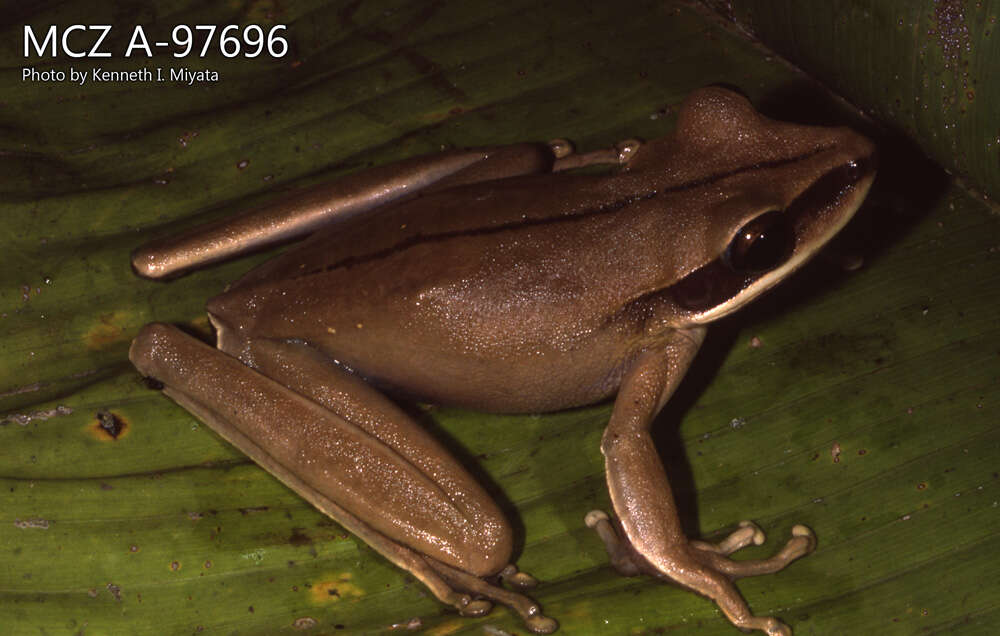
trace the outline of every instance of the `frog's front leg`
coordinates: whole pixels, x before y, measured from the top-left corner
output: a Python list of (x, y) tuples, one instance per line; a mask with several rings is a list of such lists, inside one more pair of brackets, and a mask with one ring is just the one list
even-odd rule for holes
[(503, 603), (521, 615), (530, 631), (549, 634), (558, 627), (527, 596), (489, 584), (482, 577), (499, 576), (519, 587), (532, 580), (509, 566), (513, 535), (503, 514), (467, 471), (415, 422), (378, 392), (303, 344), (264, 340), (244, 342), (240, 352), (256, 369), (165, 324), (149, 324), (140, 331), (130, 348), (130, 358), (141, 373), (164, 382), (164, 392), (323, 512), (333, 518), (395, 564), (413, 574), (443, 602), (454, 606), (465, 615), (480, 615), (489, 611), (491, 604), (472, 595)]
[(132, 255), (133, 270), (146, 278), (166, 278), (252, 251), (301, 238), (330, 223), (431, 189), (507, 176), (551, 171), (556, 158), (552, 147), (546, 144), (526, 143), (517, 145), (456, 150), (415, 157), (357, 172), (335, 180), (298, 191), (282, 199), (240, 215), (195, 227), (184, 233), (153, 241), (138, 248)]
[(569, 141), (558, 139), (547, 143), (528, 143), (457, 150), (415, 157), (357, 172), (331, 182), (304, 189), (282, 199), (238, 216), (198, 226), (182, 234), (152, 241), (138, 248), (132, 255), (132, 266), (137, 273), (148, 278), (165, 278), (276, 244), (296, 240), (332, 223), (415, 195), (462, 185), (522, 175), (547, 173), (598, 164), (625, 165), (639, 146), (639, 141), (627, 140), (613, 148), (585, 153), (575, 153)]
[(790, 636), (790, 629), (775, 618), (754, 616), (731, 581), (737, 577), (775, 572), (815, 548), (815, 539), (807, 527), (795, 526), (792, 538), (778, 554), (767, 560), (733, 561), (727, 555), (749, 544), (763, 542), (763, 533), (751, 522), (743, 522), (740, 529), (718, 544), (690, 540), (684, 535), (667, 478), (649, 432), (651, 422), (676, 388), (704, 338), (704, 327), (677, 331), (666, 345), (640, 354), (627, 372), (620, 388), (612, 416), (602, 439), (602, 450), (606, 460), (606, 475), (611, 498), (623, 537), (619, 537), (607, 516), (597, 510), (587, 515), (586, 523), (598, 531), (605, 543), (613, 564), (625, 575), (647, 572), (674, 581), (712, 599), (735, 626), (745, 629), (757, 629), (773, 636)]

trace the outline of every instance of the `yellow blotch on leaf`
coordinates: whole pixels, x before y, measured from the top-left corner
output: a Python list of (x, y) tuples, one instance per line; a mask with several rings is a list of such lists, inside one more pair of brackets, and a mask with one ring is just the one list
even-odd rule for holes
[(113, 311), (113, 312), (101, 314), (97, 317), (97, 321), (84, 333), (84, 340), (88, 349), (93, 350), (99, 350), (128, 339), (132, 328), (132, 323), (129, 319), (129, 313), (124, 311)]
[(324, 580), (313, 583), (310, 590), (313, 602), (319, 604), (335, 602), (348, 598), (358, 598), (364, 595), (364, 590), (351, 582), (352, 574), (348, 573), (343, 573), (338, 575), (331, 575)]

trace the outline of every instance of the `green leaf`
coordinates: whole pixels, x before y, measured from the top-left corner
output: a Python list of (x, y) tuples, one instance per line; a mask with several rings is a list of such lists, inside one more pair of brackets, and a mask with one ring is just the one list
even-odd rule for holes
[[(463, 619), (144, 383), (127, 361), (128, 342), (142, 324), (154, 320), (180, 323), (208, 333), (203, 302), (268, 254), (256, 255), (163, 284), (140, 280), (130, 271), (129, 252), (147, 240), (266, 201), (288, 189), (439, 148), (569, 137), (585, 150), (669, 133), (676, 107), (687, 92), (711, 82), (739, 86), (768, 113), (825, 124), (844, 121), (812, 83), (704, 10), (681, 3), (454, 3), (257, 1), (214, 3), (175, 0), (148, 5), (117, 0), (99, 6), (81, 2), (23, 4), (7, 14), (0, 40), (0, 220), (6, 237), (0, 269), (0, 454), (0, 624), (11, 634), (381, 633), (416, 618), (429, 634), (524, 632), (520, 622), (501, 607), (484, 619)], [(769, 532), (769, 542), (747, 556), (769, 556), (798, 522), (815, 529), (819, 549), (781, 573), (738, 583), (755, 613), (779, 615), (801, 634), (993, 634), (1000, 623), (997, 534), (1000, 511), (1000, 385), (998, 219), (982, 202), (883, 137), (880, 187), (831, 252), (764, 300), (713, 328), (701, 355), (657, 424), (658, 441), (689, 530), (702, 536), (752, 517)], [(542, 580), (533, 595), (568, 634), (736, 633), (711, 602), (649, 578), (619, 578), (582, 515), (609, 506), (598, 443), (611, 407), (604, 405), (544, 416), (491, 416), (435, 407), (428, 412), (436, 427), (503, 503), (522, 541), (518, 565)], [(292, 54), (284, 59), (156, 56), (122, 59), (134, 25), (141, 24), (152, 39), (167, 39), (174, 24), (287, 24)], [(907, 111), (913, 121), (893, 124), (925, 149), (960, 144), (961, 167), (987, 191), (996, 183), (996, 146), (979, 155), (980, 133), (956, 141), (949, 123), (959, 109), (897, 89), (865, 92), (815, 73), (883, 118)], [(825, 59), (847, 60), (868, 88), (891, 85), (891, 63), (925, 26), (897, 29), (884, 15), (849, 48), (830, 45)], [(110, 60), (23, 59), (24, 23), (43, 33), (48, 24), (112, 24)], [(220, 74), (214, 83), (21, 81), (24, 66), (41, 70), (212, 69)], [(975, 103), (960, 116), (995, 134), (994, 83), (978, 82)], [(803, 39), (843, 33), (839, 16), (826, 16)], [(976, 52), (993, 46), (994, 36), (976, 30)], [(854, 2), (851, 14), (883, 5)], [(993, 4), (966, 9), (992, 16)], [(997, 64), (992, 52), (974, 68)]]
[(1000, 55), (1000, 35), (997, 31), (1000, 4), (994, 0), (967, 2), (960, 0), (919, 1), (899, 0), (820, 2), (796, 2), (792, 0), (736, 0), (727, 7), (738, 24), (885, 125), (905, 135), (947, 170), (961, 177), (996, 201), (1000, 194), (1000, 90), (1000, 83), (993, 78)]

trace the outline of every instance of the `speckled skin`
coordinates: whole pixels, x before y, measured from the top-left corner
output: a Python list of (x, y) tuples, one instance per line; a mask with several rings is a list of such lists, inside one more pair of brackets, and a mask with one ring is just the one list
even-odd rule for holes
[[(728, 579), (778, 569), (813, 548), (811, 532), (799, 532), (780, 555), (752, 566), (731, 566), (725, 555), (747, 543), (737, 538), (724, 548), (690, 541), (681, 533), (669, 487), (647, 429), (676, 387), (704, 337), (704, 325), (751, 300), (798, 268), (846, 223), (862, 201), (873, 177), (870, 142), (847, 129), (798, 126), (762, 118), (742, 96), (710, 87), (685, 100), (674, 136), (642, 145), (614, 175), (537, 174), (536, 146), (524, 146), (534, 168), (510, 170), (510, 161), (497, 161), (497, 171), (477, 166), (475, 177), (423, 184), (424, 192), (371, 213), (340, 220), (297, 247), (253, 270), (208, 304), (222, 354), (159, 325), (149, 326), (136, 340), (130, 355), (140, 371), (165, 381), (169, 394), (306, 497), (427, 583), (443, 601), (468, 608), (468, 596), (456, 598), (448, 587), (463, 588), (449, 568), (477, 576), (495, 574), (509, 561), (512, 544), (508, 522), (456, 461), (373, 386), (435, 402), (501, 412), (542, 412), (587, 404), (618, 395), (603, 443), (609, 488), (624, 542), (605, 520), (587, 518), (603, 534), (617, 566), (672, 579), (714, 599), (736, 625), (776, 634), (791, 633), (778, 620), (754, 617)], [(773, 210), (788, 211), (789, 244), (780, 261), (760, 272), (724, 271), (719, 259), (747, 223)], [(538, 620), (537, 607), (495, 595), (491, 597), (515, 606), (535, 632), (556, 628)], [(173, 250), (193, 262), (214, 260), (162, 243), (138, 257), (136, 267)], [(711, 303), (677, 300), (717, 272), (733, 279), (704, 287)]]

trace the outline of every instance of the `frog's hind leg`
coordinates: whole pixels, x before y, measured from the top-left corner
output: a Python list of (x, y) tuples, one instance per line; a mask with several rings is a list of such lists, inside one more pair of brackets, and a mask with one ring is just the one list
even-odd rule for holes
[(557, 624), (541, 615), (538, 606), (525, 596), (488, 585), (480, 579), (508, 572), (513, 539), (507, 519), (473, 478), (438, 442), (377, 391), (303, 344), (263, 340), (229, 339), (253, 365), (205, 344), (168, 325), (154, 324), (143, 327), (130, 348), (130, 358), (141, 373), (161, 381), (167, 394), (277, 478), (382, 555), (423, 582), (438, 599), (457, 608), (463, 615), (482, 616), (493, 606), (476, 595), (510, 605), (536, 633), (549, 633)]

